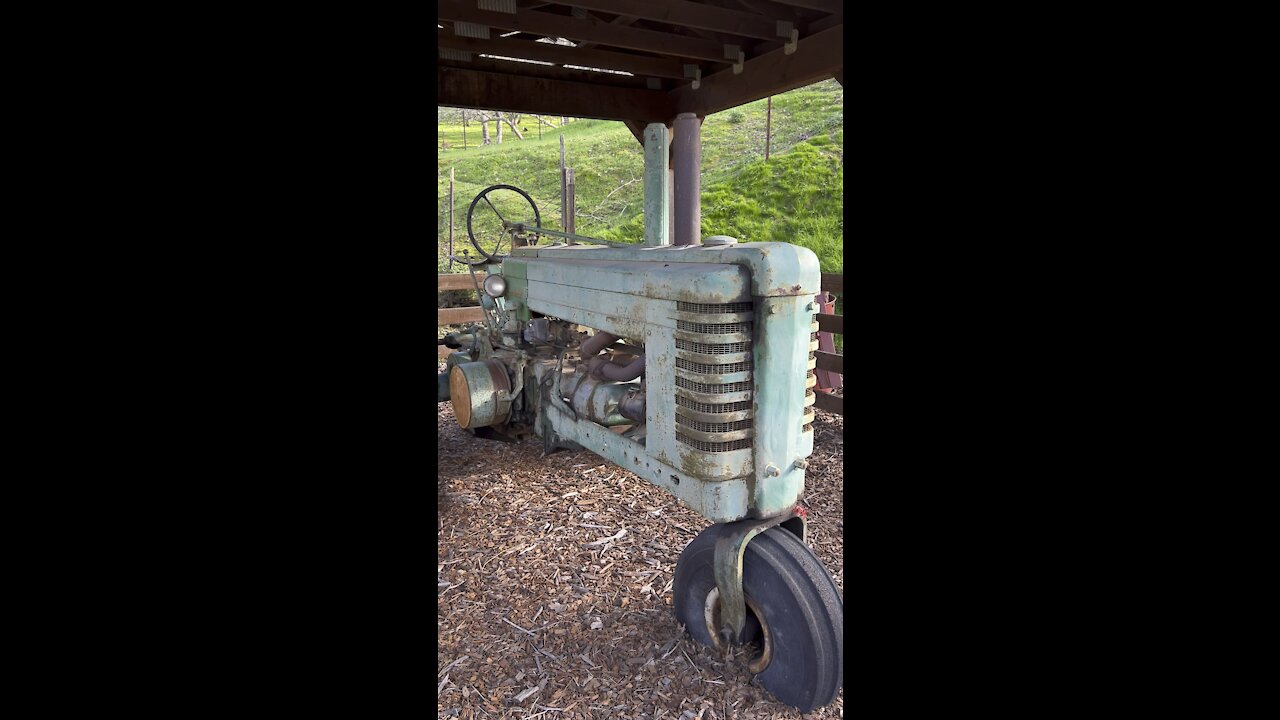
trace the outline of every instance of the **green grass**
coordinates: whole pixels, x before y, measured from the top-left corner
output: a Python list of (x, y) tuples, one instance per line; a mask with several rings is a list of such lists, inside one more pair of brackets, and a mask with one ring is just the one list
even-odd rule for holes
[[(814, 250), (824, 272), (843, 272), (843, 90), (833, 79), (773, 97), (771, 159), (764, 162), (766, 99), (708, 116), (703, 122), (702, 235), (729, 234), (743, 241), (788, 241)], [(643, 234), (643, 155), (641, 146), (622, 123), (580, 119), (563, 128), (544, 128), (540, 141), (532, 117), (520, 124), (529, 129), (522, 142), (506, 131), (503, 144), (461, 149), (461, 125), (444, 127), (447, 141), (458, 148), (438, 152), (438, 234), (442, 272), (448, 232), (448, 187), (450, 166), (455, 169), (455, 250), (469, 247), (464, 219), (472, 199), (486, 186), (502, 183), (521, 187), (535, 199), (545, 227), (560, 229), (559, 136), (564, 134), (568, 166), (575, 170), (578, 233), (616, 241), (639, 242)], [(467, 130), (468, 143), (479, 140), (479, 128), (471, 124)]]

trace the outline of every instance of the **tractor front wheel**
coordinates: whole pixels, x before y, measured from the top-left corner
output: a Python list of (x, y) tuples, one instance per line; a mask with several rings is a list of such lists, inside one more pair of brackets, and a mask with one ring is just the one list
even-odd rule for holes
[[(763, 687), (780, 701), (805, 713), (834, 701), (843, 680), (843, 603), (833, 580), (816, 556), (790, 531), (777, 525), (748, 541), (743, 558), (743, 582), (747, 611), (743, 642), (755, 644), (756, 651), (747, 664), (750, 671), (756, 674)], [(710, 647), (721, 648), (719, 602), (714, 570), (715, 547), (721, 526), (715, 524), (697, 536), (683, 551), (677, 563), (673, 585), (673, 599), (676, 616), (696, 641)]]

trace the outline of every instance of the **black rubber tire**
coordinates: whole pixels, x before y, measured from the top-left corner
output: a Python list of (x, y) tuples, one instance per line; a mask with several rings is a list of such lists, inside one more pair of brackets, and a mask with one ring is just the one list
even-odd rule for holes
[[(467, 229), (470, 242), (483, 257), (489, 261), (496, 261), (497, 253), (500, 243), (494, 248), (496, 254), (492, 255), (483, 249), (475, 237), (472, 227), (472, 218), (477, 204), (491, 191), (502, 189), (511, 190), (522, 196), (528, 201), (534, 212), (534, 221), (536, 226), (541, 227), (540, 214), (536, 205), (530, 196), (524, 191), (514, 186), (503, 184), (486, 187), (474, 198), (468, 209), (467, 216)], [(471, 264), (479, 264), (483, 261)]]
[[(843, 681), (843, 604), (834, 581), (814, 554), (791, 532), (777, 525), (749, 541), (744, 556), (743, 582), (746, 596), (764, 614), (772, 645), (772, 660), (756, 678), (776, 699), (805, 713), (834, 701)], [(673, 585), (673, 602), (677, 620), (685, 625), (691, 636), (700, 643), (715, 648), (705, 618), (706, 599), (714, 587), (714, 548), (722, 525), (713, 525), (696, 537), (683, 551), (677, 563)], [(749, 610), (745, 640), (759, 639), (760, 627)]]

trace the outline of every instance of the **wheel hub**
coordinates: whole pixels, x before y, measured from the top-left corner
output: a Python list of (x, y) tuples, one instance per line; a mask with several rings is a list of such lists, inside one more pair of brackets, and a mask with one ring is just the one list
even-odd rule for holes
[[(759, 624), (761, 629), (759, 641), (760, 651), (747, 662), (747, 669), (754, 674), (759, 674), (769, 666), (773, 656), (773, 646), (771, 629), (765, 615), (750, 597), (744, 597), (747, 609)], [(718, 588), (713, 587), (706, 598), (704, 609), (704, 616), (709, 634), (715, 644), (717, 650), (722, 652), (728, 647), (729, 629), (721, 627), (721, 606)]]

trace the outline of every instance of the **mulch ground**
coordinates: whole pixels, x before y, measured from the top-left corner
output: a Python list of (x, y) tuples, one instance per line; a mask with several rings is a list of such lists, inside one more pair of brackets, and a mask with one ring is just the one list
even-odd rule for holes
[[(734, 656), (724, 657), (692, 641), (677, 624), (671, 607), (673, 572), (680, 552), (709, 522), (681, 505), (675, 497), (589, 452), (560, 452), (543, 459), (540, 441), (512, 444), (478, 440), (458, 427), (449, 403), (439, 404), (438, 629), (438, 713), (441, 718), (658, 718), (710, 720), (760, 718), (843, 718), (843, 689), (831, 705), (804, 715), (771, 699)], [(815, 449), (807, 475), (808, 541), (843, 593), (843, 417), (817, 411)]]

